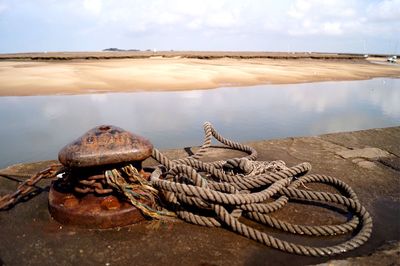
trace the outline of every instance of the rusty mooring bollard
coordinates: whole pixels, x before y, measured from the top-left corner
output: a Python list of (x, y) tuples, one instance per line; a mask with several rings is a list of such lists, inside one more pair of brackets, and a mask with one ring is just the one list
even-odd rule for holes
[(91, 228), (108, 228), (127, 225), (138, 222), (145, 219), (140, 210), (128, 202), (108, 185), (104, 175), (105, 171), (125, 166), (130, 164), (135, 167), (143, 178), (148, 178), (151, 173), (144, 172), (141, 163), (152, 154), (153, 145), (146, 139), (114, 126), (104, 125), (92, 129), (76, 140), (64, 147), (59, 153), (59, 160), (67, 169), (63, 177), (52, 183), (49, 194), (49, 210), (54, 219), (63, 224), (78, 225)]

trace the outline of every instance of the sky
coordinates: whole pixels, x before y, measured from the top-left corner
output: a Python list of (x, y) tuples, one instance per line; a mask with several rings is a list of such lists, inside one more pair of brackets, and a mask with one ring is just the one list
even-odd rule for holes
[(182, 50), (255, 51), (312, 52), (343, 52), (368, 54), (375, 53), (400, 54), (400, 0), (246, 0), (20, 0), (0, 0), (0, 53), (60, 51), (99, 51), (106, 48), (115, 47), (123, 49)]

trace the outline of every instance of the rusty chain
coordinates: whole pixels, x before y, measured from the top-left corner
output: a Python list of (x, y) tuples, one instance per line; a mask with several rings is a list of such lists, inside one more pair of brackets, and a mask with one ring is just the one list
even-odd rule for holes
[(35, 185), (40, 181), (44, 179), (50, 179), (55, 178), (57, 174), (61, 173), (63, 170), (63, 166), (60, 164), (55, 164), (35, 174), (29, 178), (20, 183), (17, 188), (15, 192), (11, 193), (5, 195), (0, 197), (0, 210), (4, 210), (17, 203), (19, 200), (28, 195), (35, 190)]
[(90, 176), (86, 179), (82, 179), (78, 181), (78, 186), (74, 187), (75, 192), (77, 192), (81, 194), (94, 193), (101, 195), (105, 195), (109, 194), (113, 192), (113, 189), (109, 188), (107, 188), (107, 185), (104, 174), (100, 174), (98, 175)]

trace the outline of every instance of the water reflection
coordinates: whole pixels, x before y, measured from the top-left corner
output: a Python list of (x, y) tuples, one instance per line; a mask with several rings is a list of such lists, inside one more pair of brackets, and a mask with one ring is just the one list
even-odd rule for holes
[(3, 126), (0, 131), (0, 168), (13, 163), (56, 158), (58, 149), (90, 128), (100, 124), (113, 124), (146, 136), (159, 148), (174, 148), (199, 144), (202, 139), (202, 123), (209, 120), (226, 136), (241, 141), (304, 135), (314, 135), (329, 132), (343, 131), (400, 125), (400, 79), (376, 79), (366, 81), (332, 82), (286, 85), (267, 85), (244, 88), (223, 88), (214, 90), (179, 92), (153, 92), (100, 94), (68, 96), (0, 97), (0, 121)]

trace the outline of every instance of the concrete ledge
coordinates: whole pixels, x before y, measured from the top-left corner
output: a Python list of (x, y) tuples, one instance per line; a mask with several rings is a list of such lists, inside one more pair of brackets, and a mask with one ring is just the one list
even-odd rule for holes
[[(283, 160), (290, 166), (305, 161), (311, 162), (313, 168), (312, 173), (317, 173), (335, 176), (353, 187), (362, 202), (370, 212), (374, 220), (374, 228), (372, 237), (367, 244), (346, 254), (332, 258), (309, 258), (279, 252), (222, 228), (209, 228), (193, 225), (179, 221), (171, 223), (158, 223), (150, 222), (109, 230), (87, 230), (60, 225), (51, 218), (47, 210), (47, 197), (46, 186), (50, 183), (44, 182), (39, 186), (44, 189), (41, 193), (7, 211), (0, 212), (0, 265), (38, 265), (54, 264), (59, 265), (84, 264), (113, 265), (152, 265), (156, 264), (177, 265), (291, 265), (295, 261), (297, 265), (325, 263), (336, 265), (346, 265), (328, 260), (342, 261), (347, 259), (349, 263), (368, 265), (369, 259), (359, 260), (353, 258), (373, 254), (380, 261), (381, 256), (386, 256), (381, 265), (397, 264), (399, 258), (398, 245), (385, 248), (393, 252), (385, 253), (378, 249), (387, 243), (397, 243), (400, 239), (400, 171), (395, 166), (400, 157), (400, 127), (393, 127), (352, 132), (331, 134), (319, 136), (260, 141), (248, 143), (259, 152), (259, 160)], [(332, 224), (346, 219), (320, 207), (291, 203), (288, 207), (273, 216), (303, 224)], [(16, 173), (17, 179), (23, 180), (24, 173), (34, 173), (52, 162), (42, 162), (38, 164), (12, 166), (0, 172)], [(315, 245), (337, 243), (337, 238), (325, 238), (314, 241), (305, 237), (297, 238), (269, 229), (262, 229), (280, 238)], [(213, 148), (206, 159), (211, 160), (241, 156), (240, 152), (222, 148)], [(16, 187), (16, 181), (0, 177), (0, 195), (10, 192)], [(184, 157), (191, 148), (167, 151), (167, 155), (173, 158)], [(147, 165), (155, 163), (148, 159)]]

